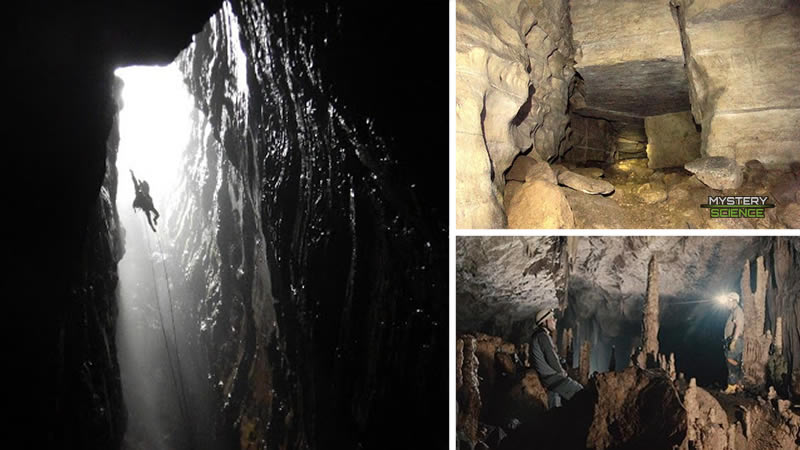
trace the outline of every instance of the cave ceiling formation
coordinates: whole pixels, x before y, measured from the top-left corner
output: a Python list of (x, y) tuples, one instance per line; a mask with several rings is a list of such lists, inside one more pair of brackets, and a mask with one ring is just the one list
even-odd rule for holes
[(606, 118), (612, 120), (635, 121), (644, 117), (689, 110), (689, 93), (679, 29), (668, 1), (656, 0), (614, 0), (610, 1), (590, 0), (573, 0), (569, 3), (576, 57), (575, 69), (583, 79), (585, 90), (585, 105), (579, 105), (574, 111), (587, 116)]
[(648, 263), (651, 255), (657, 255), (661, 274), (660, 295), (667, 301), (707, 300), (725, 289), (737, 289), (744, 261), (755, 257), (765, 245), (761, 238), (723, 237), (580, 237), (568, 244), (568, 238), (546, 237), (472, 237), (457, 239), (457, 324), (459, 332), (483, 332), (513, 339), (518, 327), (528, 325), (534, 313), (544, 307), (555, 307), (567, 297), (579, 319), (596, 316), (606, 335), (614, 336), (625, 322), (638, 322), (641, 318), (641, 307), (645, 295)]

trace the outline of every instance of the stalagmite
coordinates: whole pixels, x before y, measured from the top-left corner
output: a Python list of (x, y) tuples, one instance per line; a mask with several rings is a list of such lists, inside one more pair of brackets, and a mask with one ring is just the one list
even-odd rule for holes
[(587, 341), (584, 341), (581, 347), (580, 359), (579, 366), (579, 371), (580, 383), (585, 386), (588, 384), (590, 369), (591, 346), (591, 342)]
[(742, 366), (745, 384), (757, 387), (761, 387), (765, 384), (766, 366), (769, 355), (769, 347), (772, 342), (771, 331), (764, 333), (765, 321), (766, 293), (769, 276), (769, 271), (765, 268), (763, 256), (759, 256), (756, 261), (756, 292), (751, 291), (750, 268), (749, 261), (745, 263), (741, 279), (742, 306), (745, 319), (743, 334), (744, 344), (744, 351), (742, 359)]
[(782, 323), (783, 325), (782, 317), (778, 316), (776, 321), (776, 325), (774, 339), (774, 347), (775, 353), (779, 355), (783, 353), (783, 328)]
[(734, 424), (730, 424), (727, 430), (728, 443), (727, 450), (735, 450), (735, 445), (737, 432), (736, 427), (737, 429), (737, 423), (732, 423)]
[(519, 345), (519, 351), (518, 356), (520, 360), (523, 367), (530, 367), (530, 344), (526, 342)]
[(562, 330), (561, 340), (559, 348), (561, 356), (567, 359), (567, 355), (572, 352), (571, 351), (573, 333), (571, 328), (566, 328)]
[(462, 375), (463, 357), (464, 343), (462, 339), (458, 338), (456, 341), (456, 387), (458, 391), (462, 385)]
[(669, 374), (671, 380), (674, 381), (676, 380), (676, 372), (675, 357), (674, 353), (670, 353), (669, 361), (668, 364), (668, 368), (667, 370)]
[(457, 429), (464, 433), (465, 436), (473, 442), (477, 441), (478, 435), (478, 422), (482, 405), (480, 397), (478, 370), (479, 362), (476, 354), (477, 348), (477, 342), (474, 336), (466, 335), (463, 337), (464, 345), (463, 352), (462, 375), (462, 382), (461, 389), (457, 394), (459, 404)]
[(659, 310), (658, 267), (655, 254), (650, 259), (648, 270), (648, 274), (644, 312), (642, 322), (642, 347), (647, 367), (655, 367), (658, 360), (659, 343), (658, 342), (659, 320)]
[(689, 443), (697, 441), (697, 431), (695, 427), (695, 423), (699, 416), (699, 409), (696, 397), (697, 387), (695, 378), (691, 378), (684, 397), (684, 404), (686, 409), (687, 425), (687, 439)]

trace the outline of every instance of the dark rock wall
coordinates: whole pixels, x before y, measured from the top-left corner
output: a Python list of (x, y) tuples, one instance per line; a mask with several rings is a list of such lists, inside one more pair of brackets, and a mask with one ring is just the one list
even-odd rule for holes
[[(419, 93), (383, 92), (387, 104), (377, 108), (371, 96), (353, 97), (359, 82), (378, 75), (352, 71), (349, 82), (341, 65), (354, 59), (353, 51), (362, 59), (373, 46), (390, 53), (402, 44), (394, 35), (376, 32), (371, 42), (360, 42), (357, 37), (386, 15), (371, 8), (269, 4), (243, 1), (224, 6), (181, 58), (181, 66), (199, 108), (193, 139), (185, 156), (187, 170), (180, 205), (169, 215), (169, 226), (176, 234), (176, 255), (182, 260), (196, 315), (196, 325), (209, 360), (212, 385), (217, 386), (220, 409), (219, 432), (235, 435), (242, 448), (388, 447), (443, 446), (446, 440), (446, 265), (445, 201), (441, 192), (421, 200), (437, 184), (429, 179), (417, 184), (440, 159), (413, 162), (409, 156), (425, 150), (439, 129), (436, 120), (428, 121), (417, 133), (419, 149), (404, 151), (413, 140), (396, 121), (397, 96), (406, 95), (409, 107), (419, 102)], [(247, 58), (247, 90), (239, 91), (234, 50), (240, 41)], [(426, 111), (419, 110), (420, 119), (441, 109), (431, 100)], [(374, 80), (360, 85), (372, 89)]]
[(15, 432), (7, 435), (20, 448), (20, 438), (29, 440), (23, 446), (43, 448), (114, 448), (121, 439), (124, 421), (114, 343), (116, 262), (121, 256), (114, 203), (116, 174), (105, 169), (113, 166), (113, 155), (108, 149), (116, 108), (112, 95), (114, 84), (113, 70), (117, 65), (165, 63), (173, 59), (219, 5), (217, 1), (127, 2), (89, 2), (63, 4), (35, 1), (9, 4), (5, 15), (11, 22), (4, 30), (7, 44), (4, 66), (8, 91), (5, 104), (12, 118), (4, 123), (5, 138), (10, 145), (4, 178), (9, 189), (6, 197), (11, 265), (6, 326), (8, 349), (5, 355), (9, 373), (15, 374), (5, 402), (12, 418), (7, 427)]
[[(69, 299), (59, 333), (59, 357), (56, 383), (61, 393), (57, 406), (58, 416), (63, 418), (53, 431), (56, 442), (79, 442), (87, 448), (115, 447), (119, 445), (125, 426), (125, 416), (115, 340), (115, 326), (117, 315), (117, 264), (124, 254), (123, 235), (115, 202), (118, 176), (115, 164), (119, 140), (118, 117), (116, 112), (106, 151), (106, 172), (94, 206), (90, 208), (85, 239), (76, 265), (81, 268), (72, 280)], [(120, 105), (120, 80), (116, 78), (112, 95), (117, 111)], [(82, 411), (85, 415), (70, 414), (74, 411)]]

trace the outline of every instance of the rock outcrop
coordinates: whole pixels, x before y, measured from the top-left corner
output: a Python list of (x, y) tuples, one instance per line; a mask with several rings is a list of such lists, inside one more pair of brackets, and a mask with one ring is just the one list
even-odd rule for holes
[(459, 0), (456, 7), (456, 227), (461, 228), (500, 228), (506, 225), (502, 199), (505, 181), (502, 176), (517, 155), (530, 149), (538, 160), (547, 160), (564, 153), (567, 145), (567, 108), (569, 88), (573, 76), (571, 35), (566, 0), (527, 1)]
[(800, 27), (800, 6), (793, 0), (757, 0), (746, 2), (735, 0), (672, 0), (677, 10), (689, 81), (692, 111), (696, 122), (702, 125), (702, 155), (707, 156), (721, 156), (731, 158), (742, 164), (749, 160), (756, 159), (767, 165), (786, 164), (797, 159), (796, 149), (800, 143), (800, 74), (795, 68), (800, 65), (800, 39), (797, 32)]
[[(623, 371), (598, 374), (588, 385), (563, 407), (550, 412), (536, 421), (523, 424), (501, 443), (500, 450), (528, 449), (535, 441), (537, 449), (582, 448), (670, 448), (674, 445), (679, 446), (686, 437), (686, 414), (675, 386), (663, 373), (631, 367)], [(650, 420), (641, 420), (646, 416)]]

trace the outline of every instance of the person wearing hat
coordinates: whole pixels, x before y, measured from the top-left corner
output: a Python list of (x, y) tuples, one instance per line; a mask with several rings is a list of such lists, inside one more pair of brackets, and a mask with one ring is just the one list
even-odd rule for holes
[(543, 385), (548, 392), (548, 409), (561, 406), (561, 399), (569, 400), (578, 392), (583, 389), (582, 385), (569, 377), (563, 367), (556, 350), (552, 337), (556, 330), (556, 318), (552, 309), (546, 309), (538, 312), (535, 317), (536, 329), (532, 335), (531, 350), (533, 365)]
[(735, 291), (726, 295), (726, 306), (730, 309), (729, 316), (724, 327), (724, 348), (728, 372), (728, 385), (724, 393), (731, 394), (742, 390), (741, 384), (742, 374), (742, 358), (744, 346), (742, 337), (744, 325), (744, 316), (739, 295)]

